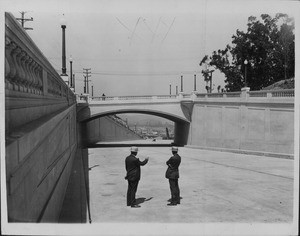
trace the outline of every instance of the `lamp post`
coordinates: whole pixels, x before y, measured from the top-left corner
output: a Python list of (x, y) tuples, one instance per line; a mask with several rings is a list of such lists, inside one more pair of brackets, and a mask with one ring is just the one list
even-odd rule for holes
[(72, 75), (73, 81), (73, 87), (75, 93), (75, 74)]
[(60, 75), (65, 76), (67, 76), (66, 71), (66, 50), (65, 33), (66, 25), (66, 21), (64, 17), (64, 13), (63, 16), (60, 21), (61, 26), (62, 30), (62, 74)]
[(180, 91), (182, 94), (183, 90), (183, 76), (181, 74), (181, 91)]
[(171, 84), (169, 84), (169, 92), (171, 98)]
[(248, 62), (246, 58), (244, 61), (245, 69), (245, 87), (247, 87), (247, 66)]
[(72, 67), (73, 59), (72, 61), (72, 57), (71, 55), (69, 59), (70, 63), (70, 88), (74, 88), (75, 87), (74, 84), (73, 78)]
[(196, 74), (194, 74), (194, 91), (198, 91), (196, 89)]

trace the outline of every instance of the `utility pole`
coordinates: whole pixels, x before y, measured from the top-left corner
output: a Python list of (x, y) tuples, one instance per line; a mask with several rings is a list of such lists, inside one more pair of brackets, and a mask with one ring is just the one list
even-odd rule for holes
[(85, 75), (86, 73), (85, 78), (85, 85), (86, 91), (85, 91), (88, 95), (89, 93), (89, 81), (92, 81), (90, 80), (89, 79), (91, 72), (90, 73), (91, 68), (87, 69), (88, 68), (83, 68)]
[(86, 92), (86, 78), (83, 74), (84, 78), (84, 95)]
[(28, 19), (24, 18), (24, 16), (26, 12), (20, 12), (21, 14), (21, 18), (16, 18), (17, 20), (21, 22), (22, 27), (26, 30), (33, 30), (33, 28), (24, 27), (24, 23), (27, 21), (33, 21), (33, 20), (32, 16), (31, 18), (26, 18)]

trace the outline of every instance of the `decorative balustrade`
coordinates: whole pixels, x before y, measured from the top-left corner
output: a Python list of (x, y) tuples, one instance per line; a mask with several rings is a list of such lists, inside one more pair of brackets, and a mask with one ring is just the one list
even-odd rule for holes
[(55, 70), (43, 54), (38, 48), (26, 32), (10, 13), (5, 13), (5, 89), (9, 92), (15, 92), (27, 94), (32, 94), (42, 96), (52, 96), (64, 98), (75, 102), (75, 96), (73, 93)]
[(287, 89), (285, 90), (275, 90), (271, 91), (272, 95), (272, 97), (294, 97), (294, 89)]
[(231, 92), (227, 93), (223, 93), (223, 96), (226, 97), (230, 98), (235, 97), (236, 98), (237, 97), (241, 97), (241, 92)]
[(155, 97), (158, 99), (171, 99), (169, 98), (173, 99), (176, 99), (177, 96), (175, 95), (159, 95)]
[(250, 97), (267, 97), (268, 92), (266, 91), (250, 91), (248, 92), (249, 96)]
[(146, 100), (150, 101), (165, 100), (185, 100), (214, 99), (223, 99), (238, 98), (242, 98), (242, 95), (244, 92), (245, 98), (287, 98), (294, 97), (294, 89), (287, 89), (285, 90), (278, 90), (262, 91), (264, 90), (258, 91), (237, 92), (215, 93), (194, 93), (190, 94), (168, 95), (144, 96), (121, 96), (113, 97), (115, 96), (105, 97), (89, 97), (87, 94), (79, 96), (78, 102), (82, 102), (82, 101), (86, 102), (93, 101), (116, 101), (139, 100)]
[(222, 97), (225, 95), (222, 93), (208, 93), (207, 96), (208, 97), (210, 98), (211, 97), (217, 98)]
[(241, 92), (230, 92), (226, 93), (196, 93), (196, 97), (199, 98), (224, 98), (237, 97), (241, 97)]

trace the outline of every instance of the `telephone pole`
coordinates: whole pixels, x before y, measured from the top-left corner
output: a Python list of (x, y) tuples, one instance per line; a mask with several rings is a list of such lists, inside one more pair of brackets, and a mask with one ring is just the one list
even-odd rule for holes
[(33, 30), (33, 28), (24, 27), (24, 23), (27, 21), (33, 21), (33, 20), (32, 16), (31, 18), (26, 18), (28, 19), (24, 18), (24, 16), (26, 12), (20, 12), (21, 14), (21, 18), (16, 18), (17, 20), (21, 22), (22, 27), (26, 30)]
[(89, 93), (89, 81), (91, 80), (87, 79), (91, 76), (90, 73), (91, 75), (90, 69), (91, 71), (91, 68), (87, 69), (88, 68), (83, 68), (84, 72), (86, 75), (84, 76), (85, 78), (85, 86), (86, 90), (85, 88), (86, 91), (85, 91), (88, 95)]

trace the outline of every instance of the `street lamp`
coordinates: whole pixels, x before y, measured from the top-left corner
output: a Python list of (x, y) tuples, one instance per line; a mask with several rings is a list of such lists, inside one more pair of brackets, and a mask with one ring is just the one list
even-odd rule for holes
[(70, 63), (70, 88), (74, 88), (75, 87), (74, 84), (73, 78), (72, 67), (73, 59), (72, 61), (72, 57), (71, 55), (69, 59)]
[(248, 62), (246, 58), (244, 61), (245, 69), (245, 87), (247, 87), (247, 66)]
[(180, 91), (182, 94), (183, 90), (183, 76), (181, 74), (181, 91)]
[(65, 34), (66, 24), (66, 20), (64, 16), (64, 13), (63, 16), (60, 21), (61, 26), (62, 30), (62, 74), (60, 75), (65, 76), (67, 76), (66, 71), (66, 49)]
[(169, 90), (170, 96), (171, 98), (171, 92), (172, 94), (171, 89), (171, 84), (169, 84)]

